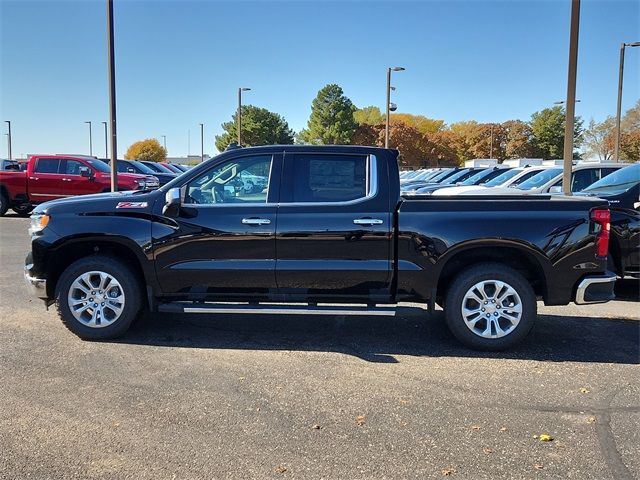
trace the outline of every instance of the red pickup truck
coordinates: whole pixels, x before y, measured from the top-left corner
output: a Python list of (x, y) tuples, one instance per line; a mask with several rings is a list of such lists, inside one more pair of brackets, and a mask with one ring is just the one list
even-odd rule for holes
[[(25, 216), (29, 214), (36, 204), (60, 198), (77, 195), (93, 194), (110, 191), (110, 167), (102, 161), (92, 157), (52, 155), (32, 155), (28, 160), (26, 171), (0, 171), (0, 217), (11, 207), (17, 214)], [(146, 190), (158, 187), (158, 180), (155, 176), (127, 173), (118, 173), (118, 190)]]

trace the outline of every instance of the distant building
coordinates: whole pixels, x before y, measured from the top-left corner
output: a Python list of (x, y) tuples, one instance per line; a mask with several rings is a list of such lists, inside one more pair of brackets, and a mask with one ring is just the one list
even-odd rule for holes
[[(185, 157), (167, 157), (166, 162), (184, 165), (192, 165), (196, 164), (201, 163), (201, 159), (200, 155), (190, 155)], [(211, 156), (204, 154), (204, 161), (210, 160)]]

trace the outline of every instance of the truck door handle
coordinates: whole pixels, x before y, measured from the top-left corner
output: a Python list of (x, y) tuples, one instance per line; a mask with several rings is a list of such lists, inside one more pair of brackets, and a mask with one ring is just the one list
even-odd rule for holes
[(38, 180), (38, 177), (29, 177), (30, 180)]
[(369, 218), (361, 218), (359, 219), (355, 219), (354, 218), (353, 223), (359, 225), (379, 225), (383, 224), (383, 220), (379, 219)]
[(68, 182), (72, 181), (72, 179), (66, 178), (62, 178), (62, 181), (66, 181)]
[(271, 223), (271, 219), (259, 218), (243, 218), (242, 220), (242, 224), (249, 225), (267, 225)]

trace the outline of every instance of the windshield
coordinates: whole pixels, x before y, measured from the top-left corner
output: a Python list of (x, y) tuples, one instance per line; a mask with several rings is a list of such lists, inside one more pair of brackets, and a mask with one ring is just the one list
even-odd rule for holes
[(518, 185), (517, 188), (523, 190), (529, 190), (540, 187), (544, 185), (554, 178), (562, 173), (562, 168), (552, 168), (538, 173), (527, 180)]
[(110, 173), (110, 167), (104, 162), (100, 160), (90, 159), (85, 159), (85, 162), (86, 161), (97, 170), (101, 172), (108, 173)]
[(128, 162), (133, 165), (137, 168), (139, 172), (141, 172), (145, 174), (150, 174), (152, 175), (157, 172), (155, 172), (150, 168), (146, 165), (138, 161), (133, 160), (129, 160)]
[(473, 175), (476, 171), (468, 169), (464, 169), (447, 178), (440, 183), (445, 184), (453, 184), (460, 181), (464, 180)]
[(438, 182), (446, 177), (452, 173), (453, 169), (447, 169), (440, 171), (428, 180), (431, 182)]
[(488, 170), (483, 170), (471, 176), (462, 182), (461, 181), (461, 185), (477, 185), (483, 183), (483, 179), (489, 179), (495, 176), (500, 174), (501, 169), (486, 169)]
[(490, 187), (497, 186), (501, 185), (518, 174), (523, 170), (513, 169), (510, 169), (500, 174), (487, 182), (483, 185)]
[(587, 192), (600, 192), (604, 190), (615, 192), (621, 192), (625, 191), (639, 183), (640, 183), (640, 164), (635, 164), (616, 171), (599, 180), (582, 191)]

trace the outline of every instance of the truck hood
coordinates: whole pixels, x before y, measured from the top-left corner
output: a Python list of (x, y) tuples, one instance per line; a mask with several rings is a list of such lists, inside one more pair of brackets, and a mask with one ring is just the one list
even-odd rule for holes
[[(131, 191), (109, 192), (96, 194), (75, 196), (58, 199), (43, 203), (39, 205), (34, 209), (33, 213), (38, 214), (46, 212), (49, 213), (59, 211), (72, 211), (81, 210), (85, 212), (97, 211), (104, 212), (110, 212), (120, 208), (118, 205), (127, 203), (134, 204), (126, 209), (141, 210), (145, 210), (151, 207), (158, 195), (157, 190), (147, 191), (133, 190)], [(135, 175), (138, 177), (144, 177), (144, 175)]]

